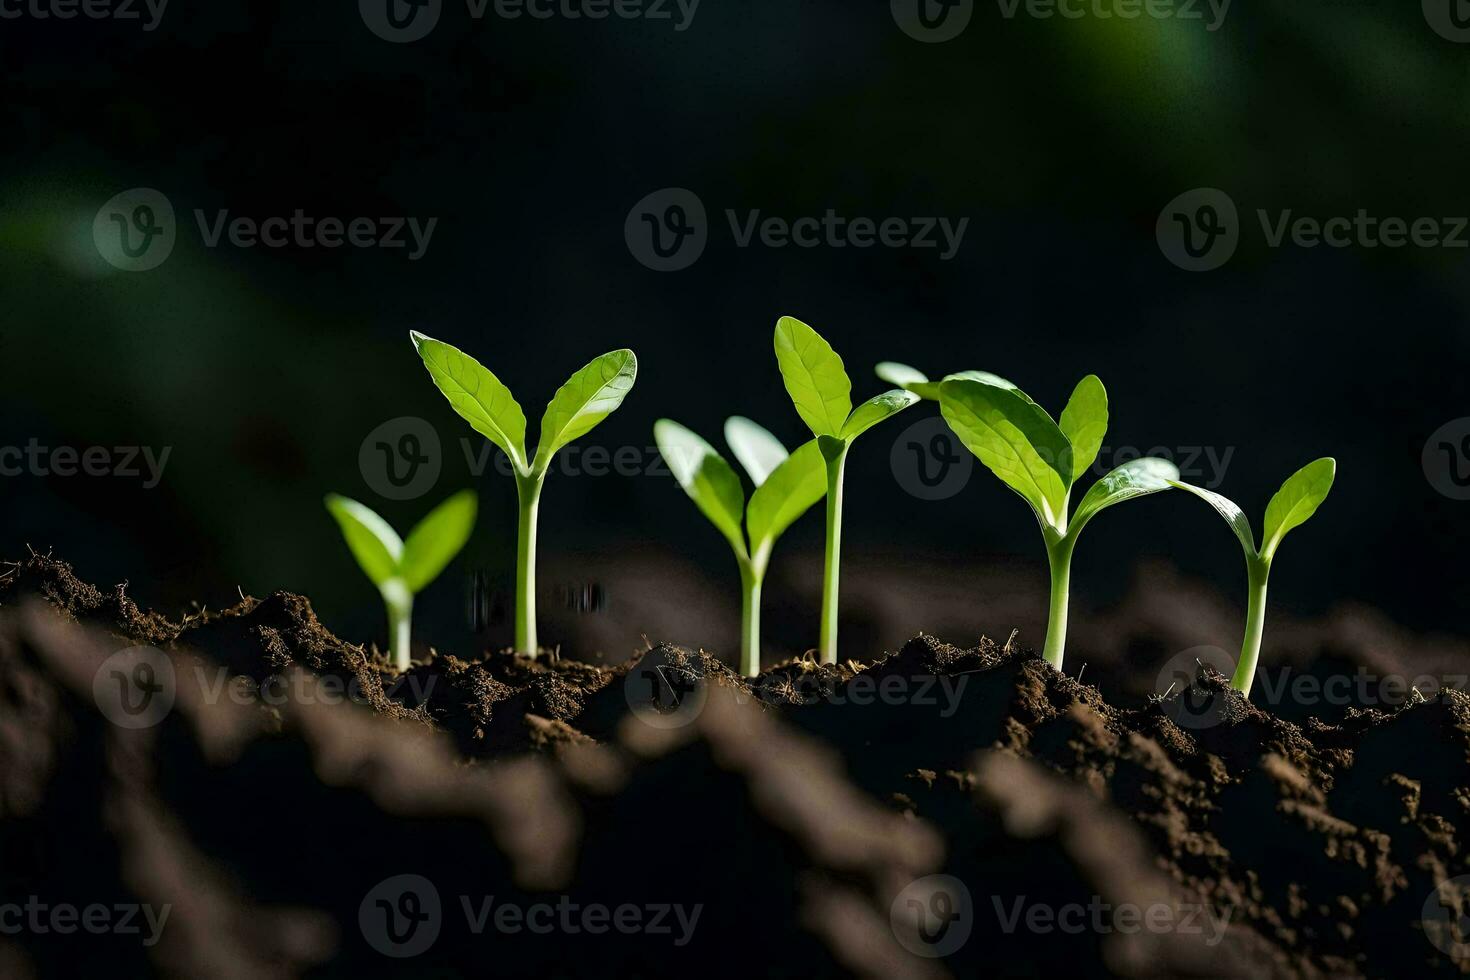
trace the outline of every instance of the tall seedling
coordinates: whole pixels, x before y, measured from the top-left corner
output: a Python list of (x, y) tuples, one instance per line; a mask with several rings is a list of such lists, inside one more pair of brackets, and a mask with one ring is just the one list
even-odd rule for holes
[(529, 459), (525, 448), (526, 416), (510, 391), (495, 375), (476, 360), (452, 346), (412, 331), (410, 336), (432, 379), (459, 415), (508, 455), (515, 475), (519, 503), (515, 643), (517, 651), (534, 654), (538, 651), (535, 600), (536, 541), (539, 498), (553, 456), (562, 448), (587, 433), (620, 406), (636, 380), (637, 360), (632, 350), (620, 349), (600, 356), (575, 373), (553, 396), (543, 416), (536, 455)]
[(850, 395), (851, 383), (840, 356), (813, 328), (790, 316), (782, 316), (775, 327), (774, 347), (784, 384), (800, 416), (814, 434), (825, 464), (827, 481), (826, 540), (819, 647), (823, 663), (837, 663), (838, 607), (844, 471), (848, 451), (855, 439), (871, 427), (919, 401), (921, 396), (902, 388), (884, 392), (853, 408)]
[(1243, 694), (1249, 696), (1258, 664), (1263, 634), (1269, 573), (1277, 548), (1287, 532), (1307, 521), (1327, 497), (1335, 480), (1335, 459), (1319, 458), (1290, 476), (1268, 503), (1263, 526), (1264, 544), (1257, 550), (1249, 519), (1235, 503), (1217, 493), (1179, 481), (1173, 484), (1201, 498), (1211, 505), (1230, 525), (1243, 549), (1247, 568), (1248, 594), (1247, 616), (1241, 652), (1231, 685)]
[(942, 414), (957, 436), (999, 479), (1026, 500), (1038, 520), (1047, 550), (1051, 580), (1050, 607), (1043, 657), (1060, 670), (1066, 643), (1071, 559), (1079, 533), (1101, 510), (1131, 498), (1168, 489), (1179, 476), (1177, 466), (1163, 459), (1145, 457), (1123, 464), (1103, 476), (1088, 490), (1069, 519), (1070, 497), (1078, 479), (1094, 464), (1109, 422), (1106, 391), (1097, 376), (1087, 376), (1077, 385), (1058, 422), (1020, 389), (993, 374), (987, 381), (964, 377), (943, 381), (938, 392)]

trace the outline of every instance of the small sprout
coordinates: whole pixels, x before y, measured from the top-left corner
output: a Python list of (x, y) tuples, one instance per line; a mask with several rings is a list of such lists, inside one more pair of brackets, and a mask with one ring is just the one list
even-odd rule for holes
[(990, 374), (984, 381), (970, 377), (946, 379), (940, 386), (941, 413), (961, 441), (1003, 482), (1029, 503), (1040, 525), (1048, 554), (1051, 581), (1050, 608), (1043, 657), (1061, 670), (1066, 640), (1070, 567), (1076, 541), (1083, 528), (1100, 511), (1126, 500), (1168, 489), (1179, 476), (1178, 468), (1166, 460), (1146, 456), (1118, 466), (1093, 484), (1069, 519), (1071, 493), (1080, 477), (1094, 464), (1109, 422), (1106, 389), (1095, 375), (1086, 376), (1076, 387), (1058, 423), (1030, 397), (1009, 382)]
[(793, 317), (781, 316), (775, 328), (774, 346), (785, 386), (800, 416), (814, 434), (825, 462), (827, 479), (826, 538), (822, 610), (819, 645), (822, 663), (837, 664), (838, 604), (844, 469), (847, 453), (854, 440), (869, 428), (918, 402), (921, 396), (901, 388), (884, 392), (853, 408), (850, 397), (851, 383), (840, 357), (814, 329)]
[(658, 448), (681, 487), (729, 542), (739, 563), (742, 586), (742, 630), (740, 664), (744, 676), (755, 676), (760, 670), (760, 615), (761, 587), (775, 541), (792, 523), (822, 498), (826, 491), (826, 466), (816, 440), (807, 442), (788, 455), (782, 445), (769, 432), (749, 420), (735, 416), (726, 422), (725, 437), (755, 486), (748, 503), (740, 479), (730, 464), (699, 436), (676, 422), (661, 418), (653, 429)]
[(875, 373), (879, 379), (914, 393), (924, 400), (939, 401), (942, 382), (952, 380), (973, 380), (1010, 386), (1008, 382), (989, 372), (970, 370), (949, 374), (939, 381), (932, 381), (922, 372), (906, 364), (885, 360), (875, 366)]
[(1269, 573), (1278, 545), (1287, 532), (1307, 521), (1329, 494), (1335, 479), (1335, 459), (1319, 458), (1305, 466), (1289, 477), (1268, 503), (1264, 521), (1264, 544), (1258, 551), (1249, 519), (1240, 507), (1220, 494), (1176, 480), (1172, 484), (1205, 500), (1227, 521), (1241, 545), (1245, 556), (1248, 578), (1248, 610), (1241, 652), (1231, 685), (1247, 697), (1250, 692), (1258, 664), (1263, 632)]
[(432, 582), (464, 547), (474, 526), (478, 502), (474, 491), (463, 490), (441, 503), (413, 528), (405, 541), (387, 522), (367, 506), (337, 494), (326, 495), (325, 505), (337, 522), (349, 548), (362, 570), (379, 590), (385, 603), (389, 620), (391, 651), (395, 666), (401, 673), (410, 667), (411, 616), (414, 597)]
[(635, 383), (638, 363), (631, 349), (616, 350), (600, 356), (575, 373), (554, 395), (544, 414), (535, 458), (528, 458), (525, 447), (526, 417), (509, 389), (477, 360), (451, 346), (414, 331), (409, 334), (431, 377), (457, 413), (509, 456), (514, 471), (519, 503), (515, 645), (518, 652), (537, 654), (535, 578), (537, 519), (540, 493), (553, 455), (563, 447), (586, 434), (618, 408)]

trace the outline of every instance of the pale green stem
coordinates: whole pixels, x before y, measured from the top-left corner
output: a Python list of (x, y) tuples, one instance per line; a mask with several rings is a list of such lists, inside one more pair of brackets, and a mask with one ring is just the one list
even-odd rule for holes
[(842, 522), (843, 488), (846, 450), (845, 444), (840, 452), (827, 456), (826, 537), (821, 621), (819, 643), (821, 662), (828, 664), (837, 664), (837, 642), (839, 619), (839, 588)]
[(381, 590), (387, 610), (390, 634), (390, 649), (395, 667), (400, 672), (406, 672), (411, 666), (411, 620), (413, 596), (403, 579), (393, 578), (384, 583)]
[(1257, 557), (1247, 559), (1248, 577), (1248, 604), (1246, 625), (1240, 656), (1231, 685), (1244, 695), (1249, 696), (1259, 659), (1264, 626), (1270, 561)]
[(751, 677), (759, 675), (761, 662), (760, 628), (762, 575), (749, 561), (741, 560), (742, 613), (740, 659), (742, 676)]
[(515, 630), (515, 647), (517, 651), (534, 656), (538, 651), (536, 620), (536, 547), (539, 500), (544, 474), (516, 474), (519, 509)]
[(1043, 658), (1059, 671), (1062, 667), (1067, 636), (1069, 599), (1070, 567), (1076, 537), (1069, 535), (1055, 536), (1049, 533), (1047, 537), (1047, 547), (1050, 575), (1050, 604), (1047, 631), (1043, 651)]

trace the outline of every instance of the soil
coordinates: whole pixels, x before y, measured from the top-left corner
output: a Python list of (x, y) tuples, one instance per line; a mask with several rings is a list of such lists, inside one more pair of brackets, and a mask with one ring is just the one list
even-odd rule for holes
[[(1454, 975), (1470, 971), (1470, 901), (1463, 848), (1470, 843), (1470, 698), (1448, 687), (1390, 709), (1350, 708), (1288, 720), (1246, 701), (1206, 664), (1190, 686), (1130, 708), (1110, 705), (1095, 686), (1123, 683), (1094, 661), (1085, 684), (1053, 669), (1014, 639), (960, 649), (923, 634), (873, 663), (786, 662), (747, 682), (707, 653), (658, 644), (618, 667), (499, 653), (433, 656), (400, 675), (376, 651), (339, 640), (319, 624), (307, 599), (283, 592), (175, 620), (136, 608), (122, 585), (102, 592), (50, 557), (32, 555), (0, 577), (0, 977), (545, 976), (549, 977), (1336, 976)], [(117, 725), (100, 686), (105, 660), (134, 645), (158, 649), (172, 708), (145, 728)], [(169, 907), (155, 944), (119, 929), (6, 928), (5, 908)]]

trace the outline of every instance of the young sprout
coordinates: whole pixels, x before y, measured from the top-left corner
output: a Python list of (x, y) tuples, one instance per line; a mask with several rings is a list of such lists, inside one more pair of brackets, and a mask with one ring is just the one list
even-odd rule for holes
[(940, 385), (941, 413), (961, 441), (1003, 482), (1029, 503), (1040, 525), (1048, 554), (1051, 582), (1050, 607), (1043, 657), (1060, 670), (1065, 651), (1071, 559), (1079, 533), (1099, 511), (1128, 499), (1168, 489), (1179, 476), (1177, 468), (1167, 460), (1145, 457), (1120, 465), (1099, 479), (1086, 493), (1069, 519), (1071, 493), (1081, 475), (1094, 464), (1108, 424), (1108, 403), (1105, 388), (1096, 376), (1088, 375), (1076, 386), (1058, 422), (1012, 383), (990, 375), (991, 379), (955, 378)]
[(443, 501), (411, 530), (406, 540), (401, 538), (387, 522), (367, 506), (338, 494), (327, 494), (324, 503), (336, 521), (349, 548), (362, 570), (380, 591), (387, 610), (392, 657), (398, 671), (406, 671), (410, 665), (411, 616), (414, 596), (432, 582), (465, 546), (476, 519), (477, 501), (474, 491), (464, 490)]
[(774, 435), (747, 419), (734, 416), (725, 425), (726, 440), (756, 486), (748, 502), (736, 471), (706, 442), (684, 426), (663, 418), (654, 427), (655, 442), (679, 484), (702, 512), (729, 541), (739, 564), (742, 587), (742, 623), (740, 665), (743, 676), (755, 676), (760, 671), (760, 615), (761, 587), (774, 544), (787, 527), (821, 499), (827, 487), (825, 462), (815, 440), (805, 443), (789, 455)]
[(519, 504), (515, 646), (518, 651), (534, 655), (538, 650), (536, 623), (535, 571), (538, 505), (542, 487), (554, 453), (587, 433), (618, 408), (635, 383), (638, 362), (632, 350), (620, 349), (600, 356), (575, 373), (553, 396), (543, 416), (535, 458), (526, 456), (526, 416), (510, 391), (494, 374), (470, 356), (447, 344), (412, 331), (411, 338), (434, 382), (460, 416), (508, 455), (515, 475)]
[(1258, 663), (1263, 632), (1269, 572), (1277, 547), (1287, 532), (1307, 521), (1329, 494), (1335, 478), (1335, 459), (1319, 457), (1289, 477), (1268, 503), (1263, 526), (1264, 544), (1257, 550), (1249, 519), (1235, 503), (1217, 493), (1176, 480), (1174, 485), (1199, 497), (1211, 505), (1228, 523), (1242, 546), (1246, 561), (1248, 584), (1248, 603), (1246, 624), (1240, 656), (1231, 685), (1247, 697), (1250, 692)]
[(901, 388), (885, 392), (853, 408), (850, 397), (851, 383), (840, 356), (814, 329), (791, 316), (782, 316), (775, 327), (774, 347), (784, 384), (800, 416), (814, 434), (825, 464), (827, 482), (826, 541), (819, 650), (823, 663), (837, 663), (838, 604), (844, 470), (847, 453), (854, 440), (869, 428), (920, 400), (919, 395)]

